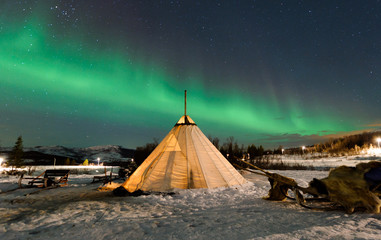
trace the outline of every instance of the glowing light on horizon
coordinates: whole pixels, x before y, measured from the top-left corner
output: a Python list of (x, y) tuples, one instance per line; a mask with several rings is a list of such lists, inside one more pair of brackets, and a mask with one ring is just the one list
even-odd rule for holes
[(375, 156), (380, 156), (381, 154), (381, 148), (377, 147), (378, 148), (372, 147), (368, 148), (370, 149), (366, 149), (360, 152), (363, 154), (365, 154)]

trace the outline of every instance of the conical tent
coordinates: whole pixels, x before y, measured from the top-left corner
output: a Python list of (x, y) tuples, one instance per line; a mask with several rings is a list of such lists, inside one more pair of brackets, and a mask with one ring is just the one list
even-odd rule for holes
[(192, 119), (188, 116), (184, 114), (169, 133), (132, 175), (121, 185), (131, 193), (137, 190), (150, 191), (169, 191), (173, 189), (204, 188), (208, 188), (225, 187), (244, 184), (246, 181), (240, 174), (215, 147), (201, 131)]

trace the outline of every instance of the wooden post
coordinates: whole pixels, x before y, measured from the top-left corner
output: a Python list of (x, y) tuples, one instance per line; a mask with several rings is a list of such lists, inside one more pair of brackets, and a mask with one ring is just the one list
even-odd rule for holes
[(187, 90), (185, 90), (185, 114), (184, 114), (186, 117), (186, 112), (187, 98)]
[(109, 182), (111, 182), (112, 181), (112, 177), (113, 167), (112, 165), (110, 172), (110, 177)]

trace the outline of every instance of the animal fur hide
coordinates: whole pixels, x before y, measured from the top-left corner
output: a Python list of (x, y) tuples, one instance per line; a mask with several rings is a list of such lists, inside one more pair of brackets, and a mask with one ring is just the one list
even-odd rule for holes
[[(315, 192), (318, 192), (319, 195), (328, 195), (329, 200), (342, 206), (343, 206), (348, 213), (352, 213), (357, 208), (365, 208), (368, 212), (375, 213), (380, 213), (381, 202), (376, 192), (370, 190), (370, 183), (363, 177), (366, 173), (373, 169), (381, 167), (381, 162), (376, 162), (372, 162), (359, 164), (354, 167), (341, 166), (330, 171), (329, 176), (326, 178), (319, 180), (314, 179), (314, 181), (310, 183), (310, 188), (315, 188)], [(318, 180), (324, 185), (326, 189), (316, 189), (316, 184)]]

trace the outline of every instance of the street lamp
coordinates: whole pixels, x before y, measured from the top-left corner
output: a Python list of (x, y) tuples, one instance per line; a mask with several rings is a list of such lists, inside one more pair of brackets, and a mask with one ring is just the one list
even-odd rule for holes
[(381, 138), (379, 136), (376, 140), (378, 144), (378, 148), (380, 148), (380, 146)]
[(304, 155), (304, 151), (306, 147), (304, 146), (302, 146), (302, 149)]
[(284, 150), (284, 149), (281, 149), (282, 154), (283, 156)]
[(100, 158), (98, 156), (97, 161), (98, 161), (98, 165), (99, 167)]

